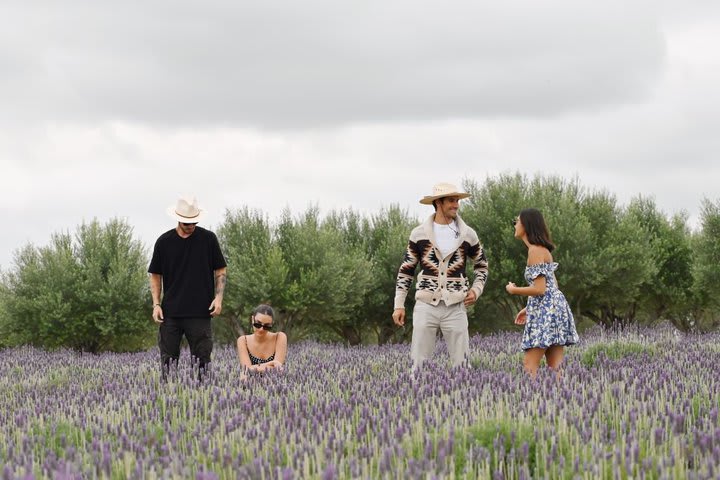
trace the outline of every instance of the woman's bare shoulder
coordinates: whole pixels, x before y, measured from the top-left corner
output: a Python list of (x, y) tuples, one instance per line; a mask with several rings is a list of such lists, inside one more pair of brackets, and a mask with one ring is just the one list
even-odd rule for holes
[(550, 252), (546, 247), (537, 245), (530, 245), (528, 249), (528, 256), (527, 265), (534, 265), (544, 263), (548, 263), (552, 262), (552, 256)]

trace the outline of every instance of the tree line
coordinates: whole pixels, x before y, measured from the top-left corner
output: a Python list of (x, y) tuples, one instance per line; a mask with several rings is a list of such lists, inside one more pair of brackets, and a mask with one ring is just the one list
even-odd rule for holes
[[(462, 186), (473, 195), (462, 203), (460, 215), (478, 234), (488, 257), (490, 273), (483, 295), (468, 313), (471, 332), (488, 333), (514, 327), (512, 321), (523, 300), (506, 294), (504, 286), (509, 280), (523, 285), (525, 247), (513, 237), (512, 220), (525, 207), (539, 208), (546, 218), (556, 245), (557, 278), (581, 326), (599, 324), (610, 329), (669, 321), (682, 331), (709, 331), (720, 326), (719, 303), (713, 287), (720, 284), (720, 201), (703, 200), (698, 228), (692, 229), (683, 213), (666, 216), (650, 198), (637, 197), (622, 206), (610, 192), (585, 189), (578, 181), (554, 176), (529, 177), (519, 174), (504, 174), (479, 183), (469, 178)], [(423, 219), (413, 217), (395, 204), (367, 216), (350, 209), (323, 214), (314, 206), (297, 215), (287, 210), (274, 222), (263, 212), (245, 207), (226, 211), (223, 222), (215, 229), (229, 266), (222, 316), (213, 320), (217, 340), (230, 342), (249, 329), (249, 313), (260, 302), (275, 306), (278, 327), (287, 333), (291, 342), (303, 339), (346, 342), (351, 345), (408, 341), (412, 328), (397, 329), (390, 319), (396, 276), (411, 229)], [(64, 347), (90, 352), (139, 350), (156, 344), (156, 327), (151, 320), (147, 271), (149, 248), (133, 237), (132, 226), (116, 218), (102, 225), (96, 220), (78, 227), (74, 233), (53, 233), (47, 246), (27, 245), (15, 252), (13, 265), (0, 275), (0, 347), (30, 344), (47, 348)], [(411, 320), (413, 294), (411, 290), (406, 307)]]

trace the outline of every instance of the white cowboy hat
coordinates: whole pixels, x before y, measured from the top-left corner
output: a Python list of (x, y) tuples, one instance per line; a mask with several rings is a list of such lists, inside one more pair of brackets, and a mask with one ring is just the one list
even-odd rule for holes
[(167, 208), (167, 213), (173, 218), (182, 223), (198, 223), (204, 217), (205, 211), (197, 207), (197, 201), (196, 197), (180, 197), (175, 205), (173, 205)]
[(431, 195), (422, 197), (419, 202), (425, 205), (431, 205), (434, 200), (445, 197), (455, 196), (461, 199), (470, 197), (471, 194), (464, 192), (460, 192), (455, 185), (448, 183), (439, 183), (433, 186), (433, 190)]

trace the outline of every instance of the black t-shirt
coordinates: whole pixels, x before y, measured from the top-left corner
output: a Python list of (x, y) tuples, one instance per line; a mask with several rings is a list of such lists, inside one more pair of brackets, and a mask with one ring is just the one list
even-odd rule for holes
[(182, 238), (174, 228), (161, 235), (156, 242), (148, 272), (162, 275), (163, 298), (162, 303), (163, 314), (168, 317), (210, 317), (209, 308), (215, 294), (214, 271), (226, 267), (226, 262), (220, 248), (216, 235), (212, 232), (196, 226), (194, 231), (189, 238)]

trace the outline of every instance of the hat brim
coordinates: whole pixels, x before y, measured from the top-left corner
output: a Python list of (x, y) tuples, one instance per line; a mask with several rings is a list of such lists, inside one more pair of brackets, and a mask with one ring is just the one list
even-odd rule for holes
[(166, 209), (167, 214), (172, 218), (182, 223), (197, 223), (203, 220), (205, 216), (205, 212), (203, 209), (199, 209), (199, 213), (194, 217), (186, 217), (179, 214), (175, 211), (175, 206), (173, 205)]
[(426, 196), (420, 199), (419, 203), (426, 205), (432, 205), (433, 201), (441, 198), (450, 197), (458, 197), (458, 199), (463, 199), (471, 197), (471, 194), (463, 192), (451, 192), (449, 193), (440, 195), (432, 196)]

